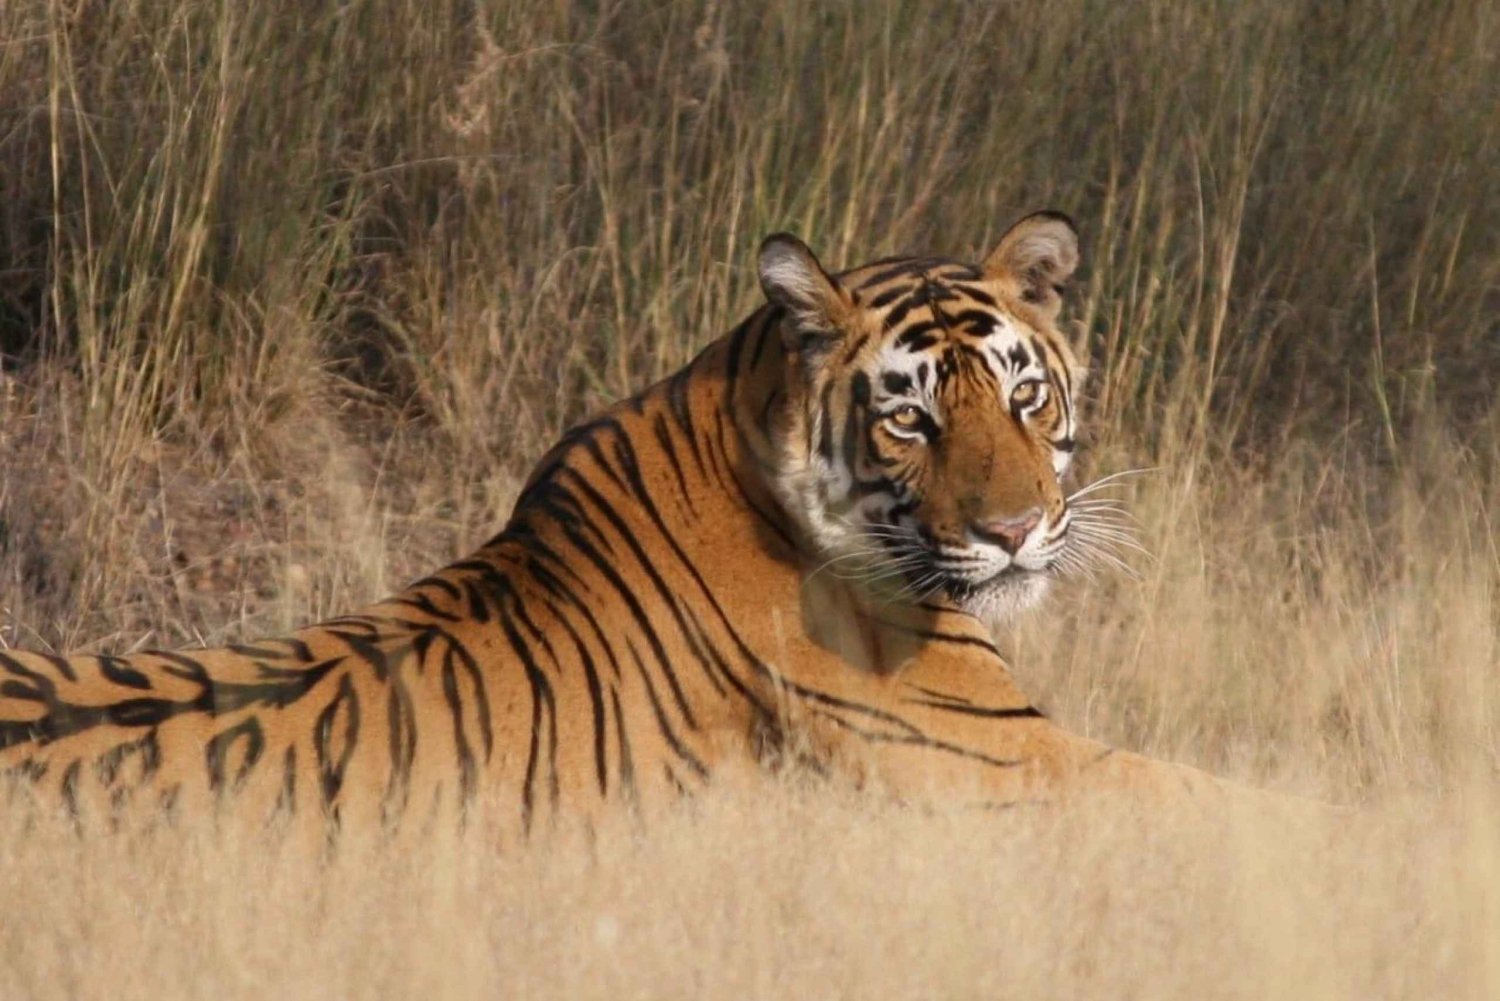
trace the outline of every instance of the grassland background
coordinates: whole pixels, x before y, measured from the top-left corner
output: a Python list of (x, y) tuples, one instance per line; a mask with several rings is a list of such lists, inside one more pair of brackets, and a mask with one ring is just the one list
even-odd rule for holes
[(1492, 997), (1500, 995), (1500, 506), (1500, 8), (1484, 0), (1359, 2), (767, 3), (387, 0), (7, 0), (0, 21), (0, 644), (118, 650), (273, 633), (374, 599), (498, 529), (528, 465), (569, 422), (675, 368), (757, 303), (752, 250), (765, 232), (793, 228), (836, 267), (903, 250), (977, 257), (1021, 211), (1054, 205), (1080, 220), (1086, 263), (1070, 311), (1093, 366), (1085, 473), (1155, 466), (1124, 489), (1156, 558), (1128, 577), (1072, 582), (1005, 641), (1025, 686), (1066, 726), (1269, 788), (1359, 804), (1335, 831), (1290, 831), (1250, 815), (1214, 831), (1101, 805), (1066, 815), (925, 815), (793, 780), (717, 792), (654, 830), (498, 854), (479, 837), (440, 838), (419, 858), (354, 845), (322, 867), (241, 830), (190, 830), (81, 842), (61, 827), (12, 825), (0, 848), (0, 992), (6, 997), (494, 996), (613, 997)]

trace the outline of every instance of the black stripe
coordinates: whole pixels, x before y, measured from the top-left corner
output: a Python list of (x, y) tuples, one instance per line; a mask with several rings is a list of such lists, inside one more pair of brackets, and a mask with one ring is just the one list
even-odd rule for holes
[(764, 321), (760, 327), (755, 345), (752, 352), (751, 367), (755, 368), (759, 366), (766, 345), (771, 339), (772, 333), (777, 330), (784, 315), (784, 310), (778, 306), (767, 311)]
[(831, 462), (834, 456), (831, 419), (833, 383), (831, 379), (825, 386), (821, 394), (819, 413), (819, 435), (818, 452), (825, 461)]
[(639, 675), (645, 683), (649, 703), (652, 709), (659, 730), (670, 749), (700, 776), (705, 778), (709, 775), (707, 767), (678, 736), (666, 714), (643, 661), (632, 639), (628, 635), (625, 639), (626, 649), (637, 668)]
[(95, 658), (104, 678), (114, 684), (139, 690), (149, 690), (152, 686), (147, 676), (121, 658), (106, 655)]
[(887, 307), (902, 297), (910, 293), (912, 286), (898, 285), (880, 293), (868, 303), (868, 309), (877, 310)]
[[(56, 684), (52, 679), (44, 676), (8, 654), (0, 653), (0, 668), (33, 684), (30, 688), (14, 682), (6, 682), (10, 689), (18, 694), (12, 697), (23, 697), (18, 693), (28, 691), (34, 693), (27, 698), (38, 701), (52, 702), (56, 701)], [(8, 745), (0, 742), (0, 749)]]
[(850, 339), (844, 350), (840, 359), (840, 364), (846, 366), (852, 363), (869, 340), (869, 334), (861, 332), (857, 337)]
[(714, 430), (713, 438), (705, 439), (704, 448), (709, 456), (715, 483), (721, 491), (728, 491), (728, 478), (733, 476), (733, 472), (728, 454), (723, 447), (724, 437), (724, 413), (716, 408), (711, 414)]
[(42, 661), (52, 668), (55, 672), (67, 681), (76, 682), (78, 678), (72, 662), (68, 659), (61, 656), (33, 651), (27, 651), (28, 656)]
[(622, 712), (617, 690), (611, 684), (610, 697), (612, 710), (615, 723), (620, 761), (619, 770), (622, 784), (628, 795), (634, 798), (636, 791), (633, 760), (630, 749), (630, 743)]
[(287, 746), (283, 761), (283, 770), (282, 785), (278, 795), (276, 809), (288, 815), (295, 813), (297, 777), (296, 752), (295, 746)]
[(901, 334), (895, 342), (897, 346), (910, 353), (916, 353), (928, 350), (940, 340), (935, 332), (938, 324), (924, 321), (913, 325)]
[[(555, 813), (558, 807), (560, 795), (558, 764), (558, 719), (555, 699), (549, 686), (545, 689), (547, 696), (547, 710), (549, 789), (550, 803)], [(512, 603), (512, 608), (516, 616), (538, 642), (556, 668), (561, 668), (561, 663), (547, 634), (536, 625), (527, 608), (526, 603), (516, 596)]]
[(46, 698), (43, 693), (21, 682), (13, 680), (7, 680), (0, 684), (0, 696), (7, 698), (27, 701), (44, 702)]
[(388, 683), (387, 704), (387, 746), (391, 770), (382, 799), (382, 812), (388, 823), (405, 808), (409, 794), (411, 772), (415, 758), (418, 733), (413, 703), (403, 672), (392, 677)]
[(1008, 719), (1031, 718), (1045, 718), (1044, 714), (1033, 706), (1011, 707), (985, 707), (953, 702), (942, 699), (905, 699), (906, 702), (966, 715), (988, 718)]
[(487, 592), (482, 581), (467, 579), (464, 583), (463, 587), (472, 620), (481, 624), (487, 623), (491, 619), (487, 601)]
[(884, 327), (887, 331), (896, 329), (906, 318), (912, 310), (926, 304), (926, 298), (917, 294), (915, 289), (908, 292), (907, 298), (893, 308), (884, 319)]
[(438, 609), (436, 605), (423, 594), (408, 594), (388, 599), (390, 603), (414, 608), (434, 618), (448, 622), (461, 622), (461, 616)]
[(701, 621), (690, 609), (684, 606), (679, 596), (673, 596), (687, 628), (684, 635), (690, 651), (698, 662), (706, 669), (704, 673), (719, 696), (728, 695), (728, 689), (715, 671), (724, 667), (722, 659), (717, 653)]
[[(146, 784), (159, 768), (161, 761), (161, 750), (157, 730), (153, 728), (136, 740), (122, 742), (100, 756), (95, 763), (95, 773), (100, 784), (110, 791), (117, 807), (123, 800), (124, 796), (136, 787)], [(139, 771), (133, 786), (122, 785), (122, 771), (128, 760), (139, 763)]]
[(747, 318), (734, 328), (730, 335), (727, 349), (726, 376), (732, 383), (738, 376), (744, 343), (753, 319), (753, 315)]
[(959, 283), (953, 283), (952, 287), (961, 293), (991, 308), (998, 308), (998, 301), (985, 290), (969, 284)]
[(889, 371), (882, 373), (881, 382), (885, 392), (895, 395), (903, 394), (909, 392), (912, 387), (912, 376), (902, 373)]
[(851, 384), (851, 398), (849, 412), (845, 414), (842, 430), (841, 450), (846, 469), (852, 471), (857, 468), (859, 431), (864, 422), (864, 415), (868, 408), (860, 400), (861, 393), (868, 400), (870, 389), (868, 377), (860, 371)]
[[(455, 751), (459, 768), (460, 798), (465, 806), (471, 798), (476, 784), (476, 762), (466, 729), (462, 699), (458, 687), (458, 681), (452, 642), (445, 643), (440, 672), (444, 697), (452, 722)], [(502, 614), (499, 618), (502, 623), (509, 626), (506, 616)]]
[(668, 783), (675, 791), (680, 798), (684, 798), (690, 795), (690, 791), (682, 780), (671, 766), (671, 762), (663, 761), (663, 773)]
[[(612, 676), (617, 679), (621, 677), (621, 667), (615, 656), (611, 643), (584, 597), (576, 594), (572, 588), (560, 588), (553, 594), (560, 600), (566, 601), (570, 607), (582, 615), (599, 645), (603, 650), (612, 670)], [(540, 557), (546, 559), (565, 570), (572, 576), (579, 586), (589, 590), (581, 577), (560, 555), (544, 544), (538, 542), (537, 551)]]
[(975, 336), (987, 336), (995, 332), (998, 327), (998, 320), (994, 314), (980, 309), (966, 309), (951, 317), (950, 321), (956, 325), (962, 325), (974, 328), (967, 332)]
[(952, 743), (931, 738), (921, 734), (895, 734), (870, 730), (852, 723), (833, 714), (815, 710), (819, 715), (843, 729), (873, 743), (897, 744), (938, 751), (1000, 768), (1012, 768), (1026, 764), (1026, 759), (999, 758)]
[(63, 802), (70, 817), (76, 824), (79, 819), (78, 784), (79, 775), (81, 770), (81, 762), (75, 759), (68, 765), (61, 779), (60, 791)]
[(972, 700), (965, 697), (915, 684), (908, 682), (906, 686), (929, 696), (950, 703), (973, 705)]
[(325, 808), (331, 811), (343, 785), (347, 768), (355, 749), (359, 733), (360, 717), (359, 700), (349, 673), (344, 673), (334, 697), (319, 715), (314, 728), (314, 747), (317, 758), (322, 800)]
[[(378, 636), (374, 641), (368, 636), (362, 636), (341, 628), (329, 628), (328, 633), (343, 642), (352, 654), (372, 669), (378, 679), (383, 682), (391, 677), (392, 652), (386, 650), (378, 644), (388, 637)], [(402, 653), (406, 650), (399, 650), (395, 653)], [(405, 646), (409, 649), (409, 643)]]
[(226, 787), (226, 772), (231, 754), (238, 743), (243, 742), (244, 746), (235, 774), (228, 780), (227, 785), (230, 790), (238, 789), (249, 775), (260, 758), (265, 748), (264, 732), (258, 719), (252, 715), (235, 725), (217, 734), (209, 740), (205, 748), (205, 755), (210, 787), (219, 791)]
[[(304, 641), (293, 638), (260, 640), (257, 645), (243, 644), (234, 644), (227, 647), (229, 651), (251, 659), (292, 660), (304, 664), (312, 662), (315, 658), (310, 648)], [(176, 653), (172, 651), (155, 651), (154, 656), (168, 657)]]
[[(891, 266), (880, 271), (861, 281), (857, 288), (868, 289), (899, 277), (914, 275), (945, 262), (936, 258), (899, 258), (890, 260)], [(874, 262), (878, 265), (886, 262)]]
[[(689, 390), (693, 377), (692, 367), (684, 367), (667, 380), (667, 399), (673, 416), (692, 449), (695, 460), (701, 473), (704, 467), (703, 459), (698, 450), (697, 437), (694, 427)], [(600, 423), (619, 427), (614, 420), (607, 418)]]
[[(753, 498), (749, 490), (741, 479), (737, 470), (731, 468), (730, 481), (747, 507), (782, 541), (788, 551), (794, 553), (798, 550), (798, 546), (781, 520), (775, 517)], [(727, 448), (722, 437), (724, 430), (721, 426), (718, 430), (721, 436), (719, 443), (721, 451)]]
[(469, 650), (466, 645), (451, 634), (444, 634), (449, 643), (449, 656), (456, 657), (460, 665), (468, 675), (475, 692), (477, 703), (476, 711), (480, 728), (480, 736), (487, 763), (493, 754), (494, 739), (488, 692), (484, 677), (477, 660)]
[(666, 455), (669, 464), (677, 481), (681, 499), (688, 510), (696, 518), (696, 510), (694, 506), (692, 496), (685, 479), (684, 471), (677, 455), (666, 420), (659, 413), (653, 420), (653, 428), (656, 438)]
[(608, 785), (606, 747), (606, 719), (604, 711), (602, 690), (596, 664), (584, 641), (560, 609), (549, 605), (549, 609), (572, 640), (579, 662), (583, 665), (592, 713), (595, 768), (599, 791), (602, 796), (608, 796)]
[(430, 575), (419, 580), (412, 585), (412, 589), (433, 588), (443, 592), (451, 601), (459, 601), (462, 596), (460, 589), (452, 582), (438, 575)]

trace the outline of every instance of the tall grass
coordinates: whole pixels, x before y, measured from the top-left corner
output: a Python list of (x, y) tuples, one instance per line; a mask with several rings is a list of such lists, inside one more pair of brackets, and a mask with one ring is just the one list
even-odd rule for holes
[[(472, 840), (423, 859), (257, 869), (234, 846), (6, 840), (0, 880), (42, 933), (0, 948), (23, 995), (98, 993), (119, 985), (94, 974), (133, 963), (142, 997), (195, 981), (231, 996), (267, 983), (312, 994), (450, 992), (789, 994), (810, 980), (832, 995), (992, 996), (1001, 988), (1170, 995), (1485, 996), (1500, 987), (1494, 792), (1500, 735), (1500, 10), (1480, 0), (1328, 4), (1304, 2), (801, 3), (213, 0), (9, 0), (0, 19), (0, 644), (64, 649), (207, 642), (278, 630), (356, 606), (463, 552), (498, 527), (528, 466), (566, 424), (678, 366), (757, 303), (753, 248), (772, 229), (797, 230), (835, 267), (905, 250), (977, 257), (1021, 211), (1055, 205), (1080, 220), (1087, 264), (1069, 311), (1092, 368), (1086, 472), (1154, 466), (1125, 489), (1155, 557), (1128, 577), (1073, 582), (1006, 640), (1024, 684), (1068, 727), (1259, 784), (1367, 804), (1340, 842), (1290, 843), (1252, 821), (1226, 843), (1115, 819), (927, 818), (772, 782), (754, 798), (727, 792), (650, 838), (491, 859)], [(181, 954), (178, 931), (218, 926), (206, 953)], [(241, 910), (246, 882), (271, 886), (265, 910)], [(361, 963), (379, 939), (389, 965)]]

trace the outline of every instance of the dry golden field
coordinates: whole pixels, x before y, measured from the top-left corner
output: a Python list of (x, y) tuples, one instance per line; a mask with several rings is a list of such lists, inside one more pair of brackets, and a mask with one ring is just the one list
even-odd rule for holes
[(1269, 788), (1350, 805), (1330, 823), (1289, 824), (1246, 813), (1210, 825), (1099, 802), (1064, 813), (930, 814), (789, 775), (715, 792), (660, 822), (499, 852), (478, 834), (442, 834), (418, 857), (352, 838), (322, 861), (226, 823), (82, 840), (50, 818), (0, 816), (0, 998), (350, 997), (1497, 998), (1500, 979), (1500, 8), (1486, 0), (933, 2), (373, 0), (0, 0), (0, 646), (119, 651), (268, 634), (369, 602), (490, 536), (539, 452), (573, 420), (675, 368), (757, 303), (752, 253), (764, 233), (792, 228), (837, 266), (905, 250), (975, 257), (1022, 211), (1055, 205), (1081, 221), (1086, 264), (1069, 309), (1093, 366), (1084, 475), (1149, 466), (1121, 488), (1155, 557), (1124, 573), (1070, 582), (1003, 641), (1023, 682), (1058, 721), (1103, 740)]

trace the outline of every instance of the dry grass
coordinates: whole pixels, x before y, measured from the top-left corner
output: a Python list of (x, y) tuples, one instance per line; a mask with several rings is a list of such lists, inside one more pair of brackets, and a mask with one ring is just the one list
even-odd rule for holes
[(4, 849), (8, 912), (4, 960), (8, 998), (464, 997), (801, 997), (1484, 998), (1500, 987), (1493, 946), (1500, 934), (1493, 799), (1414, 803), (1367, 809), (1329, 833), (1274, 829), (1250, 819), (1214, 831), (1097, 808), (1056, 816), (1022, 812), (983, 816), (920, 816), (821, 789), (771, 787), (754, 799), (717, 793), (639, 838), (618, 832), (590, 847), (565, 837), (539, 849), (501, 855), (479, 840), (435, 839), (430, 852), (405, 858), (352, 845), (321, 868), (243, 831), (207, 837), (168, 833), (140, 845), (108, 840), (83, 846), (68, 836)]
[(1057, 204), (1084, 223), (1087, 269), (1073, 312), (1094, 363), (1089, 469), (1158, 466), (1126, 490), (1155, 556), (1140, 575), (1070, 584), (1007, 641), (1024, 682), (1064, 723), (1107, 740), (1267, 786), (1361, 805), (1332, 831), (1292, 831), (1251, 816), (1209, 831), (1104, 805), (1067, 815), (923, 816), (790, 780), (717, 793), (652, 829), (514, 850), (440, 837), (420, 859), (357, 844), (318, 864), (245, 831), (193, 829), (83, 842), (46, 823), (0, 840), (4, 997), (363, 996), (1492, 997), (1500, 992), (1500, 257), (1500, 17), (1488, 3), (1050, 3), (473, 3), (12, 0), (0, 17), (0, 644), (121, 649), (268, 633), (361, 604), (467, 549), (498, 527), (530, 462), (569, 421), (675, 367), (755, 303), (752, 248), (771, 229), (797, 229), (835, 264), (908, 249), (975, 255), (1021, 210)]

